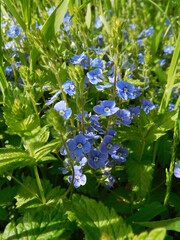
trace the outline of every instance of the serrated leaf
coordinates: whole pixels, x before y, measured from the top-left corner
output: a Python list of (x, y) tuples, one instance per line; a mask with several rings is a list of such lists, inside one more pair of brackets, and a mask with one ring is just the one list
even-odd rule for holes
[(34, 156), (36, 160), (37, 161), (38, 161), (47, 155), (53, 150), (55, 150), (59, 145), (59, 148), (61, 144), (62, 144), (60, 139), (56, 139), (54, 140), (53, 140), (45, 145), (39, 148), (34, 152)]
[(30, 157), (28, 153), (25, 151), (18, 149), (13, 149), (1, 148), (0, 151), (0, 174), (4, 174), (12, 171), (15, 169), (24, 167), (29, 165), (33, 165), (35, 162), (34, 158)]
[(114, 240), (121, 239), (125, 239), (129, 238), (133, 236), (132, 230), (130, 226), (127, 226), (123, 219), (116, 214), (116, 212), (112, 209), (110, 212), (108, 208), (104, 206), (102, 202), (96, 202), (95, 200), (87, 198), (88, 197), (77, 195), (73, 195), (73, 203), (72, 210), (74, 213), (79, 226), (84, 232), (85, 234), (85, 239), (89, 240), (100, 239), (109, 239)]
[(164, 228), (167, 230), (171, 230), (173, 231), (180, 232), (180, 217), (175, 218), (171, 219), (170, 219), (158, 221), (146, 222), (135, 222), (135, 223), (140, 225), (143, 226), (151, 228), (163, 227)]
[[(40, 197), (39, 191), (36, 180), (30, 177), (26, 177), (23, 181), (25, 188), (21, 186), (18, 191), (16, 197), (15, 195), (16, 203), (16, 208), (22, 213), (28, 210), (33, 210), (37, 208), (39, 208), (39, 209), (43, 207), (43, 204), (41, 200), (41, 195)], [(48, 180), (44, 179), (41, 180), (43, 181), (41, 181), (45, 197), (47, 206), (53, 206), (58, 202), (59, 202), (61, 197), (64, 193), (64, 189), (60, 189), (59, 187), (52, 188), (52, 186)]]
[(154, 119), (154, 121), (152, 125), (148, 130), (148, 132), (145, 137), (145, 141), (147, 142), (151, 142), (155, 141), (162, 136), (169, 130), (174, 128), (174, 125), (176, 120), (178, 116), (178, 111), (173, 111), (171, 112), (167, 112), (163, 114), (158, 114)]
[(149, 190), (153, 176), (153, 170), (154, 166), (152, 163), (148, 162), (144, 162), (138, 161), (138, 159), (135, 160), (131, 158), (129, 158), (126, 162), (127, 171), (129, 179), (129, 180), (133, 187), (133, 191), (134, 191), (137, 193), (138, 197), (142, 198), (145, 197)]
[(66, 239), (68, 240), (73, 230), (72, 224), (67, 218), (65, 214), (65, 210), (62, 204), (57, 204), (56, 206), (52, 207), (44, 206), (43, 209), (40, 209), (33, 212), (26, 212), (23, 217), (19, 219), (15, 222), (15, 221), (10, 222), (6, 227), (3, 234), (3, 238), (4, 240), (15, 239), (21, 240), (25, 239), (32, 240), (50, 240), (54, 239), (55, 240)]

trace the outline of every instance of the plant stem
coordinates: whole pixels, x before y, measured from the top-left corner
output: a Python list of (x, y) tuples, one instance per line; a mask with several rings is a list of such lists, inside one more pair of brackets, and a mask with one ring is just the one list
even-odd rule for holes
[(72, 188), (74, 183), (74, 179), (75, 175), (73, 163), (74, 163), (73, 159), (72, 159), (68, 149), (66, 145), (66, 143), (62, 134), (60, 132), (62, 140), (62, 141), (67, 153), (69, 160), (70, 158), (70, 162), (72, 173), (72, 180), (67, 190), (63, 196), (62, 198), (66, 197), (68, 195)]
[[(38, 170), (36, 164), (34, 167), (34, 171), (37, 183), (37, 187), (38, 186), (41, 197), (42, 203), (45, 204), (46, 202), (46, 201), (43, 189), (39, 175)], [(31, 144), (29, 144), (29, 148), (30, 156), (33, 157), (34, 157), (33, 149), (32, 148)]]
[(166, 170), (166, 185), (167, 187), (165, 196), (164, 201), (164, 203), (165, 207), (168, 203), (171, 191), (172, 180), (174, 169), (176, 157), (176, 153), (177, 147), (179, 143), (179, 136), (178, 121), (178, 117), (175, 123), (174, 132), (173, 142), (172, 153), (171, 161), (169, 169), (169, 173), (167, 169)]
[(44, 203), (45, 205), (46, 201), (43, 189), (39, 175), (38, 171), (37, 166), (34, 166), (34, 170), (37, 183), (40, 193), (43, 205)]

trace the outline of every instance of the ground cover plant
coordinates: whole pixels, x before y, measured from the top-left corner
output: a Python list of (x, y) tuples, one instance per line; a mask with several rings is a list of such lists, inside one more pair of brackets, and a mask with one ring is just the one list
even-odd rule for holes
[(0, 141), (0, 239), (86, 239), (90, 240), (145, 239), (180, 239), (180, 117), (179, 113), (180, 101), (180, 67), (179, 63), (180, 49), (180, 1), (126, 0), (103, 0), (53, 0), (1, 0), (0, 5), (1, 9), (0, 28)]

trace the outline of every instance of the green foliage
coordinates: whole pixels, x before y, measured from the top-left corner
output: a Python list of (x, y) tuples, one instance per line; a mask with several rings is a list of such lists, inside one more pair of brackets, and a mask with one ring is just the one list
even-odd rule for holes
[(39, 121), (37, 117), (34, 112), (33, 106), (30, 98), (25, 92), (21, 92), (19, 89), (15, 88), (15, 89), (10, 85), (9, 85), (6, 91), (5, 101), (4, 106), (4, 116), (6, 123), (8, 127), (8, 132), (11, 134), (19, 134), (17, 135), (23, 136), (28, 132), (32, 133), (36, 131), (37, 131), (37, 127), (39, 126)]
[(110, 239), (114, 240), (119, 239), (131, 239), (133, 235), (131, 227), (126, 225), (126, 224), (122, 218), (118, 216), (114, 210), (109, 211), (107, 207), (106, 207), (100, 202), (96, 202), (95, 200), (87, 198), (88, 197), (77, 195), (73, 195), (73, 203), (72, 210), (74, 213), (79, 226), (84, 232), (85, 233), (85, 237), (87, 240), (100, 239)]
[[(58, 4), (56, 8), (53, 12), (49, 17), (43, 26), (41, 30), (41, 33), (44, 38), (46, 42), (50, 41), (55, 35), (57, 32), (59, 27), (63, 20), (63, 18), (67, 10), (68, 6), (69, 0), (61, 0), (59, 4)], [(31, 68), (33, 69), (34, 66), (39, 56), (39, 52), (38, 49), (34, 48), (33, 49), (31, 53)]]
[(38, 239), (36, 240), (49, 239), (69, 239), (73, 230), (72, 224), (68, 221), (67, 217), (65, 214), (65, 210), (62, 203), (60, 203), (53, 206), (54, 207), (45, 206), (32, 212), (27, 211), (24, 215), (24, 216), (18, 219), (18, 221), (13, 221), (8, 224), (5, 229), (3, 235), (3, 239), (13, 239), (11, 240), (20, 239), (18, 240), (26, 239), (33, 240)]
[(175, 231), (180, 232), (180, 218), (178, 217), (176, 218), (170, 219), (158, 221), (148, 222), (135, 222), (135, 223), (140, 225), (143, 226), (151, 228), (162, 227), (166, 229), (167, 230), (171, 230)]
[[(43, 207), (43, 205), (41, 201), (40, 196), (39, 190), (37, 185), (36, 180), (30, 177), (25, 177), (27, 178), (24, 178), (23, 184), (19, 189), (15, 198), (17, 202), (16, 203), (16, 208), (22, 213), (28, 211), (32, 211), (35, 209), (39, 209)], [(46, 201), (46, 206), (52, 206), (52, 207), (57, 204), (56, 203), (60, 201), (61, 196), (64, 194), (64, 190), (59, 188), (60, 187), (53, 188), (49, 181), (43, 178), (42, 183)]]
[(1, 175), (7, 173), (11, 172), (15, 169), (20, 168), (27, 166), (29, 166), (35, 164), (35, 159), (29, 156), (29, 155), (26, 151), (18, 149), (12, 148), (9, 149), (5, 148), (1, 148), (0, 151), (0, 173)]
[(156, 240), (164, 240), (166, 236), (166, 229), (164, 228), (155, 228), (155, 229), (149, 232), (149, 234), (146, 232), (144, 232), (139, 235), (134, 237), (133, 240), (151, 240), (149, 239)]
[(154, 164), (153, 164), (149, 161), (140, 162), (138, 159), (128, 159), (128, 160), (126, 163), (127, 171), (130, 183), (131, 181), (133, 188), (133, 189), (137, 194), (138, 197), (141, 198), (145, 197), (146, 195), (149, 191), (153, 175)]

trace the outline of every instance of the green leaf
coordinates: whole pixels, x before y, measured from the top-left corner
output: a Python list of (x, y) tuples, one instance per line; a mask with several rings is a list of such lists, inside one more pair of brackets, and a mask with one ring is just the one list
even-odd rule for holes
[(84, 196), (77, 195), (73, 195), (73, 203), (72, 210), (78, 223), (79, 227), (83, 230), (85, 234), (85, 238), (88, 240), (101, 239), (109, 239), (113, 240), (122, 239), (126, 239), (132, 237), (133, 235), (131, 227), (126, 225), (126, 224), (122, 218), (118, 216), (114, 210), (108, 211), (110, 210), (101, 203), (103, 202), (97, 202)]
[[(52, 13), (47, 20), (43, 26), (41, 30), (42, 35), (46, 41), (47, 42), (51, 40), (54, 37), (58, 30), (63, 20), (65, 13), (67, 12), (69, 0), (61, 0), (60, 2)], [(33, 48), (30, 58), (31, 64), (31, 66), (32, 70), (40, 54), (38, 50), (39, 49)]]
[(162, 136), (169, 130), (174, 128), (174, 125), (176, 120), (178, 116), (178, 111), (173, 111), (171, 112), (166, 112), (163, 114), (158, 114), (158, 115), (154, 117), (153, 121), (154, 121), (152, 125), (148, 130), (148, 131), (145, 137), (145, 141), (147, 142), (151, 142), (155, 141)]
[[(167, 210), (167, 208), (160, 203), (158, 202), (153, 202), (143, 207), (137, 212), (131, 216), (127, 218), (127, 223), (131, 224), (136, 221), (148, 221), (159, 215)], [(135, 225), (136, 226), (132, 226), (134, 231), (135, 230), (137, 231), (141, 228), (139, 226)]]
[(146, 222), (135, 222), (135, 224), (139, 224), (139, 225), (151, 228), (163, 227), (164, 228), (167, 230), (171, 230), (173, 231), (180, 232), (180, 217), (175, 218), (171, 219), (170, 219), (158, 221)]
[(24, 31), (25, 33), (26, 29), (26, 25), (25, 23), (18, 12), (18, 11), (15, 6), (11, 1), (12, 0), (4, 0), (5, 5), (6, 3), (7, 8), (11, 13), (13, 16), (14, 17), (15, 17), (17, 21), (20, 25)]
[(91, 25), (91, 4), (90, 2), (87, 6), (87, 10), (86, 19), (86, 24), (88, 28), (89, 29)]
[(18, 89), (13, 87), (12, 85), (8, 85), (8, 88), (6, 89), (5, 96), (5, 100), (3, 109), (4, 111), (4, 116), (6, 124), (8, 127), (8, 132), (11, 134), (17, 134), (21, 136), (25, 135), (24, 134), (28, 135), (28, 131), (30, 135), (33, 135), (34, 133), (39, 131), (38, 126), (39, 128), (39, 120), (36, 115), (33, 108), (32, 102), (29, 96), (28, 97), (26, 91), (22, 92)]
[(57, 139), (53, 140), (45, 145), (37, 149), (34, 153), (35, 154), (34, 156), (36, 160), (36, 161), (40, 161), (43, 157), (47, 155), (53, 150), (57, 149), (58, 145), (60, 148), (61, 143), (62, 144), (60, 139), (55, 140)]
[(160, 106), (159, 111), (161, 113), (165, 111), (168, 105), (172, 91), (175, 79), (176, 73), (176, 72), (178, 65), (180, 54), (180, 32), (177, 40), (176, 43), (176, 45), (171, 62), (168, 73), (167, 83), (166, 88), (163, 95)]
[(32, 6), (33, 8), (33, 1), (31, 0), (21, 0), (23, 13), (24, 19), (28, 28), (30, 27), (31, 21), (31, 11), (33, 10)]
[(164, 29), (164, 24), (167, 18), (167, 14), (169, 6), (169, 2), (171, 1), (168, 1), (166, 8), (164, 17), (161, 23), (156, 29), (153, 35), (152, 40), (151, 50), (153, 58), (154, 58), (157, 51), (162, 37), (162, 33)]
[(133, 240), (164, 240), (166, 236), (166, 229), (164, 228), (155, 228), (157, 229), (152, 229), (154, 230), (150, 231), (149, 235), (147, 232), (144, 232), (139, 235), (134, 237)]
[(1, 65), (0, 67), (0, 88), (3, 94), (3, 99), (5, 97), (4, 93), (7, 86), (7, 82), (3, 69)]
[(129, 179), (133, 187), (133, 191), (134, 191), (137, 193), (138, 197), (142, 198), (146, 196), (149, 190), (153, 176), (153, 171), (154, 165), (150, 162), (142, 162), (137, 160), (139, 159), (135, 159), (129, 158), (126, 162), (127, 171)]
[(18, 149), (13, 149), (1, 148), (0, 151), (0, 174), (4, 174), (8, 172), (12, 171), (15, 169), (24, 167), (29, 165), (33, 165), (35, 161), (34, 158), (30, 157), (28, 153), (22, 150)]
[(18, 219), (15, 223), (15, 221), (10, 222), (6, 227), (3, 234), (3, 239), (6, 240), (17, 240), (15, 239), (21, 240), (25, 239), (32, 240), (45, 240), (43, 239), (50, 240), (54, 239), (58, 240), (69, 239), (71, 235), (73, 230), (72, 223), (68, 220), (66, 215), (65, 214), (65, 210), (63, 206), (63, 204), (58, 204), (53, 207), (44, 206), (44, 207), (33, 212), (26, 212), (23, 217)]
[[(23, 183), (25, 187), (21, 186), (18, 191), (16, 197), (15, 195), (16, 203), (16, 208), (22, 213), (28, 210), (33, 210), (37, 208), (43, 207), (42, 200), (41, 202), (41, 197), (39, 193), (39, 188), (38, 188), (36, 180), (30, 177), (27, 177), (23, 179)], [(46, 205), (53, 206), (59, 201), (60, 201), (61, 196), (64, 194), (64, 189), (60, 189), (59, 187), (53, 188), (49, 181), (50, 180), (42, 179), (42, 181), (41, 181), (45, 196), (46, 201)]]
[(100, 2), (100, 18), (102, 22), (104, 25), (106, 32), (110, 35), (111, 34), (111, 30), (109, 25), (105, 18), (102, 7), (101, 0)]

